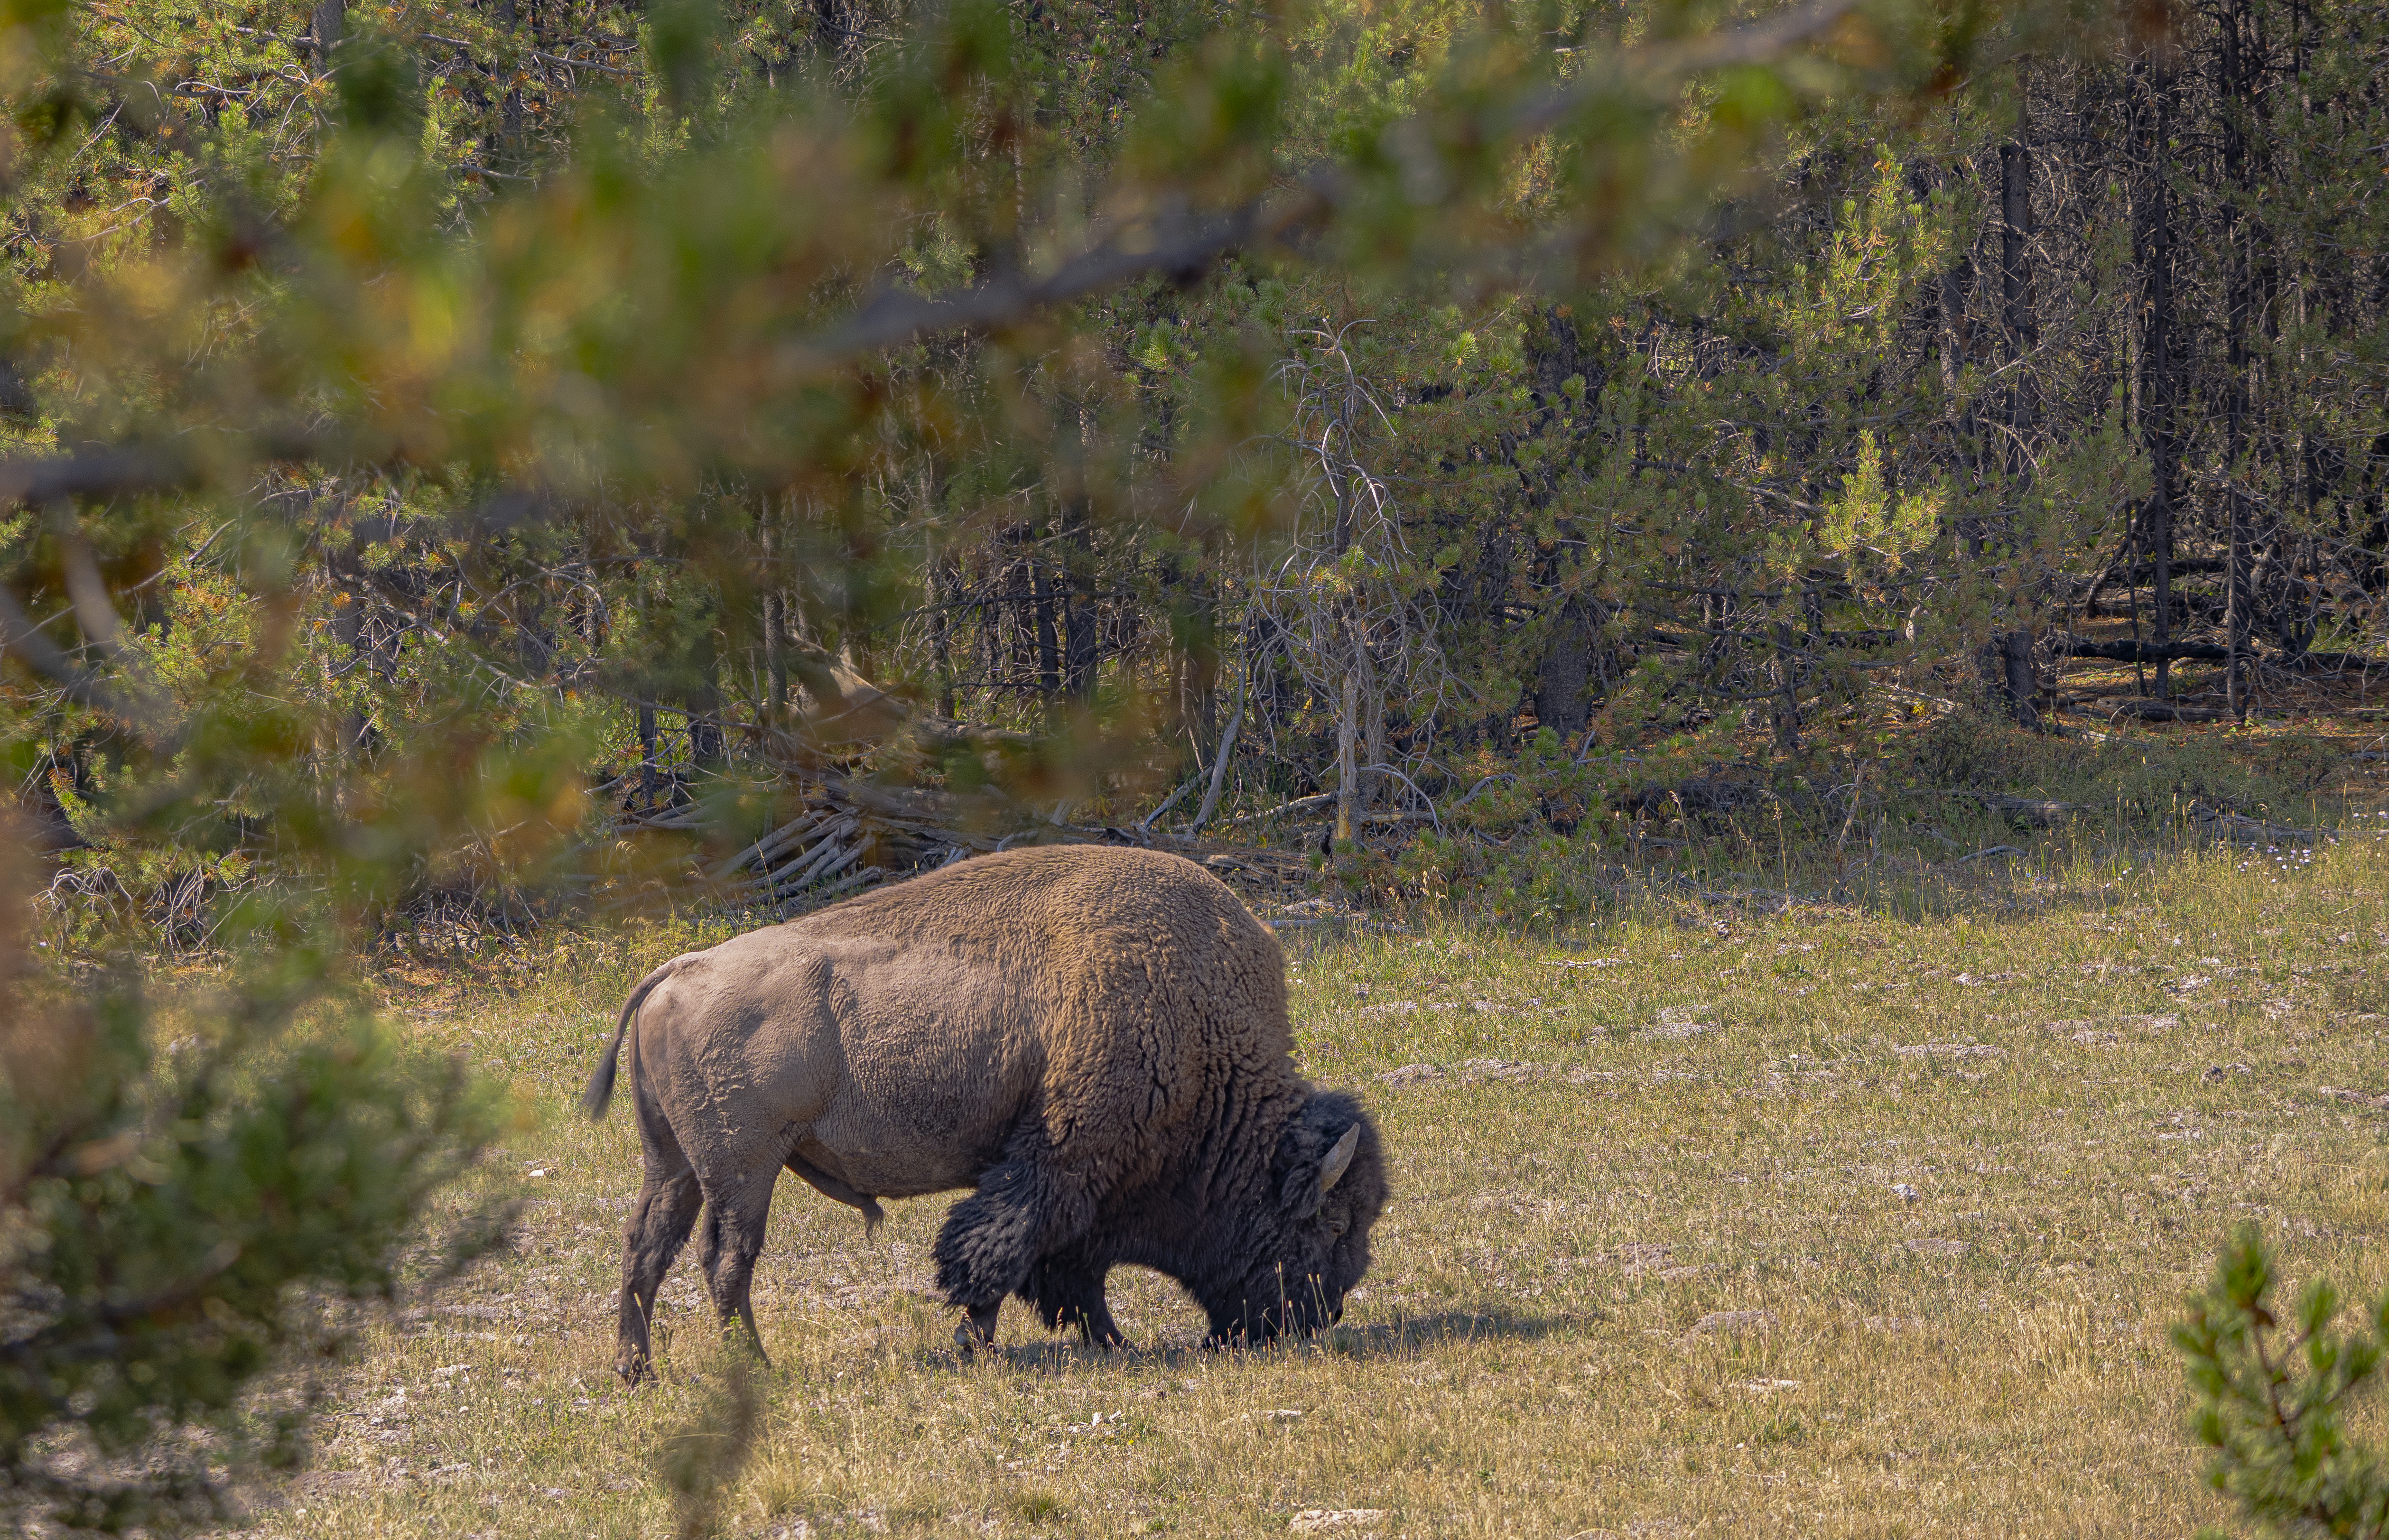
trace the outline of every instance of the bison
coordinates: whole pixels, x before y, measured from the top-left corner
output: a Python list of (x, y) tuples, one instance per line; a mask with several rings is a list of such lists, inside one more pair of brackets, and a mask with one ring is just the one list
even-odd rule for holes
[(702, 1259), (710, 1295), (725, 1325), (735, 1314), (759, 1354), (748, 1286), (781, 1168), (878, 1223), (878, 1199), (975, 1188), (948, 1215), (934, 1250), (936, 1286), (967, 1315), (955, 1336), (965, 1351), (991, 1341), (1002, 1299), (1016, 1292), (1053, 1330), (1071, 1324), (1096, 1345), (1123, 1341), (1105, 1302), (1105, 1274), (1117, 1264), (1144, 1265), (1178, 1280), (1208, 1314), (1210, 1345), (1263, 1340), (1331, 1323), (1369, 1262), (1369, 1234), (1387, 1195), (1378, 1135), (1354, 1097), (1306, 1083), (1293, 1063), (1282, 953), (1272, 935), (1221, 883), (1190, 860), (1138, 848), (1034, 847), (981, 857), (666, 962), (635, 986), (582, 1102), (591, 1117), (603, 1115), (624, 1052), (644, 1153), (644, 1182), (626, 1230), (617, 1370), (634, 1383), (651, 1371), (648, 1319), (659, 1282), (703, 1208)]

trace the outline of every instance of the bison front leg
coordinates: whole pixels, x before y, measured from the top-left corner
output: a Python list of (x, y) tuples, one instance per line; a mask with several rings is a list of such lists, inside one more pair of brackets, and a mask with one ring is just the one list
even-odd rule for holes
[(993, 1346), (1001, 1304), (971, 1307), (964, 1323), (955, 1328), (954, 1339), (957, 1346), (966, 1357), (982, 1347)]
[(1126, 1340), (1108, 1311), (1105, 1290), (1108, 1265), (1081, 1251), (1046, 1256), (1034, 1265), (1019, 1293), (1035, 1307), (1049, 1331), (1074, 1325), (1089, 1345), (1105, 1348), (1124, 1346)]
[(997, 1307), (1005, 1296), (1022, 1289), (1039, 1257), (1076, 1241), (1087, 1229), (1092, 1212), (1075, 1181), (1050, 1167), (1024, 1139), (1016, 1141), (1016, 1152), (984, 1174), (975, 1193), (953, 1206), (933, 1250), (937, 1285), (950, 1302), (969, 1311), (974, 1330), (983, 1322), (990, 1340)]

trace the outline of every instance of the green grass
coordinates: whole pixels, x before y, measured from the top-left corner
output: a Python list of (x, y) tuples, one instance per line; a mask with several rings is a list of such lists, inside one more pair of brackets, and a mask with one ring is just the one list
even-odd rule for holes
[[(901, 1204), (876, 1241), (845, 1210), (784, 1182), (756, 1303), (776, 1367), (753, 1457), (729, 1486), (722, 1524), (731, 1534), (1030, 1535), (1324, 1534), (1397, 1536), (2178, 1534), (2229, 1517), (2201, 1485), (2168, 1327), (2233, 1220), (2261, 1219), (2293, 1278), (2323, 1270), (2365, 1300), (2389, 1286), (2382, 955), (2389, 946), (2389, 847), (2355, 839), (2306, 860), (2191, 850), (2149, 863), (2052, 849), (2052, 872), (1926, 867), (1871, 910), (1808, 905), (1769, 919), (1711, 901), (1648, 902), (1547, 937), (1420, 923), (1415, 933), (1287, 931), (1300, 1053), (1315, 1077), (1362, 1088), (1386, 1130), (1397, 1193), (1344, 1326), (1318, 1344), (1236, 1357), (1197, 1352), (1200, 1315), (1158, 1279), (1123, 1272), (1114, 1296), (1131, 1350), (1090, 1355), (1007, 1311), (1000, 1354), (959, 1362), (926, 1264), (945, 1199)], [(687, 935), (583, 944), (509, 987), (466, 985), (402, 999), (421, 1032), (510, 1078), (542, 1117), (488, 1165), (484, 1186), (528, 1201), (516, 1247), (365, 1341), (324, 1426), (316, 1469), (258, 1517), (266, 1534), (656, 1534), (674, 1524), (655, 1451), (706, 1413), (727, 1369), (690, 1260), (666, 1285), (663, 1386), (626, 1394), (609, 1374), (619, 1229), (637, 1173), (628, 1120), (582, 1125), (566, 1113), (633, 977)]]

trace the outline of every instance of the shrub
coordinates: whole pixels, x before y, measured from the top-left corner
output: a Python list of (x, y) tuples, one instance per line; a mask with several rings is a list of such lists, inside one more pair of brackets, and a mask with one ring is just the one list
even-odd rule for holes
[(2339, 1329), (2340, 1295), (2328, 1280), (2313, 1279), (2301, 1291), (2286, 1326), (2273, 1312), (2277, 1263), (2255, 1225), (2239, 1226), (2222, 1252), (2213, 1281), (2171, 1332), (2199, 1401), (2191, 1424), (2197, 1438), (2214, 1451), (2206, 1479), (2266, 1533), (2288, 1535), (2379, 1536), (2389, 1533), (2389, 1478), (2378, 1451), (2350, 1437), (2347, 1425), (2354, 1404), (2377, 1392), (2383, 1335), (2389, 1335), (2389, 1296), (2370, 1312), (2370, 1330)]

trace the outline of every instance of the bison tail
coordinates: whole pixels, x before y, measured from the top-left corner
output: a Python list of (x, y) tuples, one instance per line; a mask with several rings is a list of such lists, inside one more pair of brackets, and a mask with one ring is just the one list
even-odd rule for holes
[(675, 958), (651, 972), (632, 990), (620, 1014), (616, 1031), (605, 1053), (588, 1083), (581, 1099), (581, 1109), (591, 1120), (601, 1119), (607, 1109), (615, 1084), (618, 1063), (624, 1037), (644, 1001), (655, 986), (670, 976), (680, 960)]

